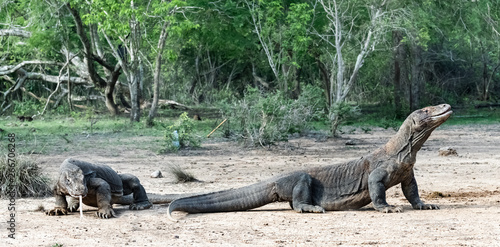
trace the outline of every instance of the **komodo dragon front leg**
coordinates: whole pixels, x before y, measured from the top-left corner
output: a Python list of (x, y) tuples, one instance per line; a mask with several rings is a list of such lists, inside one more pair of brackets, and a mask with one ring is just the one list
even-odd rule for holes
[(371, 172), (368, 179), (368, 184), (369, 194), (372, 201), (373, 207), (377, 210), (381, 212), (389, 213), (396, 212), (402, 212), (404, 208), (395, 206), (387, 204), (386, 197), (386, 190), (385, 183), (388, 179), (389, 174), (385, 168), (379, 167)]
[(96, 215), (101, 218), (110, 218), (115, 216), (115, 213), (112, 207), (112, 198), (110, 186), (106, 181), (100, 178), (91, 178), (87, 183), (88, 192), (87, 196), (83, 198), (83, 203), (87, 205), (97, 207), (98, 209)]
[[(98, 178), (92, 178), (87, 182), (88, 194), (83, 199), (83, 203), (90, 206), (98, 207), (98, 211), (96, 213), (97, 216), (103, 218), (109, 218), (115, 216), (115, 214), (112, 208), (111, 200), (112, 200), (111, 192), (109, 184), (105, 180)], [(73, 212), (77, 211), (80, 206), (78, 199), (71, 197), (69, 205), (64, 194), (59, 193), (57, 189), (55, 189), (56, 204), (55, 208), (47, 212), (48, 215), (65, 215), (69, 212)]]
[(67, 215), (68, 213), (68, 204), (66, 200), (66, 196), (64, 194), (60, 194), (57, 189), (54, 189), (55, 198), (56, 200), (54, 209), (52, 209), (45, 213), (48, 215)]
[(413, 171), (412, 170), (410, 179), (405, 180), (401, 183), (402, 187), (402, 190), (406, 198), (411, 204), (414, 210), (415, 209), (426, 210), (439, 209), (439, 205), (430, 204), (426, 204), (422, 201), (421, 200), (419, 196), (417, 183), (413, 173)]

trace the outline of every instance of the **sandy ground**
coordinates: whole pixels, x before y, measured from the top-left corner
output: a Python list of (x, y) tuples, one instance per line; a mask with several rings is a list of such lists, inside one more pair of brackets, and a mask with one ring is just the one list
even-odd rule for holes
[[(387, 191), (388, 203), (404, 206), (404, 213), (385, 214), (373, 210), (370, 205), (360, 210), (329, 212), (322, 214), (302, 214), (291, 211), (287, 203), (273, 203), (257, 209), (243, 212), (200, 214), (187, 214), (177, 211), (172, 215), (180, 221), (172, 222), (166, 216), (167, 205), (155, 205), (152, 209), (141, 211), (130, 211), (124, 206), (114, 206), (119, 217), (105, 220), (95, 217), (95, 208), (84, 206), (84, 220), (76, 213), (65, 216), (50, 217), (37, 210), (40, 206), (50, 210), (54, 205), (54, 198), (16, 200), (16, 240), (7, 238), (7, 200), (0, 200), (2, 246), (53, 246), (57, 243), (64, 246), (250, 246), (421, 246), (500, 246), (500, 125), (449, 126), (445, 125), (436, 130), (419, 153), (415, 170), (421, 196), (425, 202), (441, 205), (441, 210), (423, 211), (413, 210), (403, 196), (399, 185)], [(358, 130), (353, 133), (343, 135), (342, 139), (319, 140), (313, 136), (298, 138), (270, 149), (246, 149), (232, 142), (206, 142), (200, 150), (183, 151), (176, 154), (158, 155), (152, 151), (136, 150), (126, 150), (118, 154), (110, 154), (103, 150), (53, 155), (37, 155), (49, 176), (55, 177), (60, 162), (70, 156), (85, 160), (106, 163), (118, 171), (136, 174), (148, 192), (159, 193), (207, 192), (244, 186), (286, 172), (307, 167), (328, 165), (358, 158), (371, 152), (386, 142), (396, 131), (375, 128), (369, 133)], [(166, 173), (170, 165), (178, 165), (192, 173), (203, 182), (182, 184), (173, 183), (174, 179)], [(438, 156), (438, 149), (447, 146), (455, 148), (459, 156)], [(148, 176), (157, 168), (165, 173), (165, 178), (153, 179)], [(346, 140), (353, 140), (354, 146), (345, 146)]]

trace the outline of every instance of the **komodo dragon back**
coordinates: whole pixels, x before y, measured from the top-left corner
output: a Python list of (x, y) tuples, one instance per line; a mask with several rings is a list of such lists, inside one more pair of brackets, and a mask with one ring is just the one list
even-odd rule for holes
[[(112, 195), (117, 196), (123, 195), (123, 187), (121, 178), (118, 175), (112, 168), (107, 165), (103, 164), (98, 164), (98, 165), (84, 161), (71, 158), (67, 158), (60, 166), (60, 171), (69, 170), (75, 170), (75, 167), (78, 167), (82, 172), (85, 177), (84, 185), (86, 185), (89, 179), (97, 177), (100, 178), (106, 178), (106, 182), (109, 184)], [(77, 175), (77, 172), (71, 172), (73, 173), (68, 173), (68, 175)], [(75, 186), (79, 184), (74, 183), (71, 185), (65, 185), (68, 186)], [(68, 179), (68, 177), (65, 178)]]
[(402, 208), (390, 205), (386, 201), (385, 190), (400, 183), (404, 195), (414, 209), (439, 209), (438, 205), (426, 204), (420, 200), (417, 184), (415, 179), (413, 167), (416, 161), (416, 155), (433, 130), (446, 121), (452, 113), (450, 105), (445, 104), (428, 107), (415, 111), (407, 117), (398, 131), (385, 145), (366, 156), (346, 163), (314, 168), (293, 172), (266, 180), (256, 184), (237, 189), (228, 190), (174, 200), (168, 207), (168, 217), (172, 219), (171, 215), (172, 211), (182, 211), (190, 213), (222, 212), (246, 210), (262, 206), (275, 201), (289, 201), (293, 209), (298, 212), (313, 212), (320, 213), (326, 210), (343, 210), (360, 208), (372, 202), (375, 209), (382, 212), (402, 212)]

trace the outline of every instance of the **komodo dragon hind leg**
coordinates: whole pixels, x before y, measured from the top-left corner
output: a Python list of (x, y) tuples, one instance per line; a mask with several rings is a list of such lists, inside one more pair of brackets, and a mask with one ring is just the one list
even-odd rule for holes
[(293, 174), (293, 176), (297, 176), (297, 182), (293, 188), (292, 195), (292, 200), (291, 205), (294, 210), (301, 213), (305, 212), (318, 213), (325, 213), (325, 211), (322, 207), (318, 206), (312, 205), (312, 191), (311, 187), (312, 179), (309, 174), (305, 173)]
[(133, 194), (133, 199), (134, 199), (132, 204), (130, 204), (129, 209), (134, 210), (141, 210), (150, 208), (152, 205), (147, 196), (146, 192), (144, 188), (140, 183), (139, 179), (135, 176), (131, 174), (119, 174), (122, 180), (123, 188), (124, 195)]

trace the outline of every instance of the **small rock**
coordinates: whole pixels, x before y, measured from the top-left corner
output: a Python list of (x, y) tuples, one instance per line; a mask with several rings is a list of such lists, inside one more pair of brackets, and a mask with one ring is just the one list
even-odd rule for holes
[(348, 139), (345, 143), (345, 145), (356, 145), (355, 141), (351, 139), (349, 141)]
[(159, 170), (154, 171), (151, 175), (150, 174), (151, 178), (161, 178), (163, 177), (161, 171)]
[(450, 147), (444, 147), (439, 149), (439, 155), (442, 156), (458, 156), (457, 151), (454, 149)]

